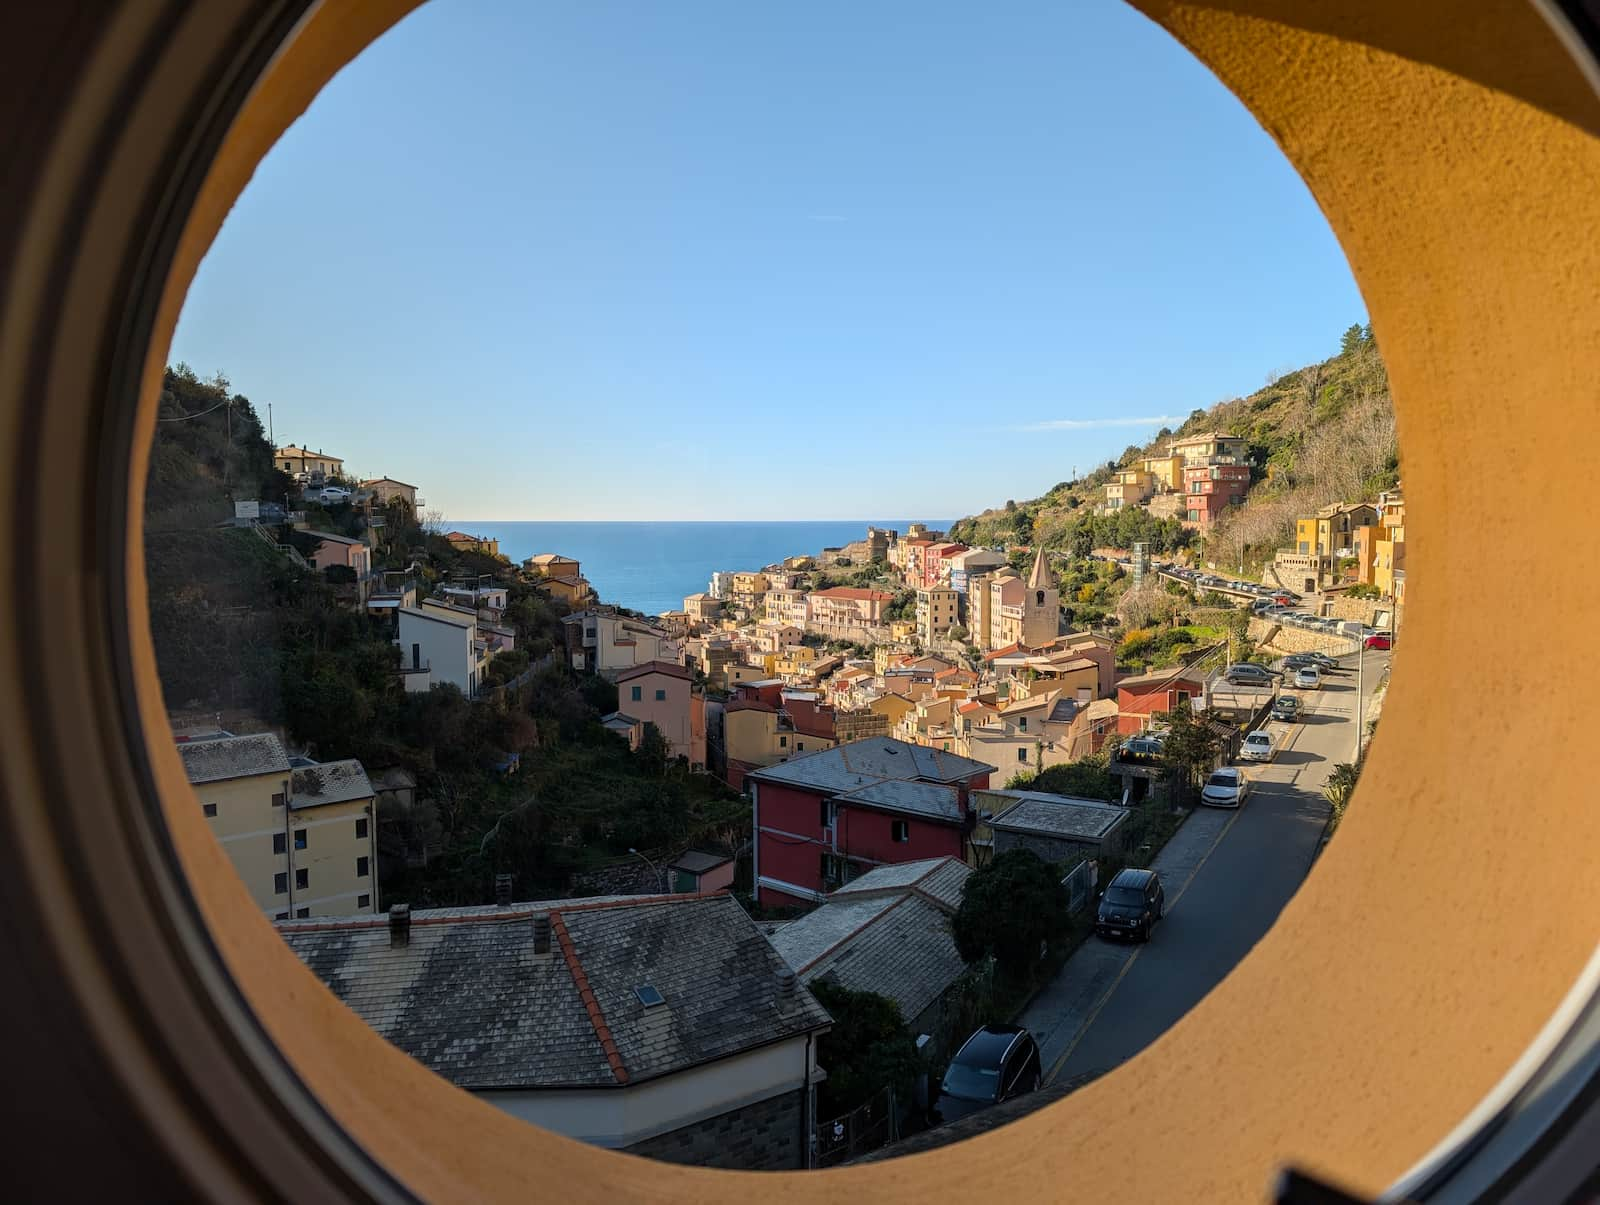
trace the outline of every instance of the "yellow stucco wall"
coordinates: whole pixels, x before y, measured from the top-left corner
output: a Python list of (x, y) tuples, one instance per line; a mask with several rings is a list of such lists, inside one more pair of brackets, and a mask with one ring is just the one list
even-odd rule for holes
[[(1445, 0), (1141, 0), (1137, 5), (1204, 61), (1251, 109), (1301, 173), (1349, 257), (1389, 365), (1419, 543), (1408, 633), (1359, 793), (1339, 834), (1277, 924), (1221, 985), (1148, 1050), (1106, 1078), (1002, 1130), (909, 1160), (795, 1176), (731, 1174), (656, 1165), (533, 1131), (434, 1078), (355, 1021), (247, 907), (236, 878), (193, 810), (175, 752), (152, 749), (173, 835), (221, 951), (265, 1028), (333, 1117), (425, 1199), (524, 1199), (536, 1189), (614, 1200), (926, 1200), (966, 1192), (1042, 1201), (1116, 1193), (1136, 1201), (1259, 1201), (1284, 1162), (1303, 1164), (1369, 1194), (1401, 1175), (1476, 1104), (1538, 1032), (1590, 956), (1600, 924), (1600, 822), (1586, 768), (1577, 758), (1531, 763), (1515, 751), (1584, 737), (1585, 714), (1551, 691), (1533, 699), (1519, 675), (1537, 661), (1555, 601), (1529, 586), (1562, 552), (1558, 533), (1534, 533), (1517, 506), (1480, 514), (1467, 534), (1445, 528), (1455, 484), (1503, 471), (1507, 430), (1542, 437), (1550, 507), (1588, 512), (1587, 435), (1600, 418), (1590, 403), (1600, 357), (1593, 335), (1600, 283), (1600, 102), (1534, 9), (1518, 0), (1481, 0), (1468, 10)], [(349, 0), (317, 9), (236, 122), (179, 247), (140, 404), (148, 440), (167, 344), (191, 275), (258, 160), (333, 74), (413, 5), (413, 0)], [(1423, 940), (1368, 903), (1400, 880), (1417, 914), (1444, 918)], [(1497, 614), (1500, 657), (1460, 659), (1459, 616)], [(146, 729), (159, 732), (163, 714), (147, 631), (134, 652)], [(1564, 594), (1582, 600), (1600, 588), (1600, 566), (1574, 564)], [(1594, 632), (1573, 623), (1569, 656), (1586, 664), (1598, 655)], [(1508, 695), (1531, 705), (1485, 714), (1474, 700)], [(1517, 812), (1515, 841), (1505, 840), (1506, 798), (1539, 801)], [(1544, 867), (1538, 899), (1528, 901), (1519, 868)], [(1431, 666), (1450, 666), (1451, 692), (1434, 691)], [(128, 538), (130, 576), (139, 581), (138, 531)], [(129, 483), (135, 516), (147, 445)]]

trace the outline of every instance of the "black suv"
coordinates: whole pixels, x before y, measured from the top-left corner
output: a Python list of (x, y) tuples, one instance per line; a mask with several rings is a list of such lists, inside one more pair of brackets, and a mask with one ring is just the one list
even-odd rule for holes
[(989, 1025), (975, 1032), (963, 1045), (947, 1068), (935, 1106), (935, 1122), (948, 1122), (983, 1108), (1035, 1090), (1039, 1087), (1041, 1077), (1040, 1050), (1027, 1030), (1015, 1026)]
[(1117, 874), (1101, 894), (1096, 915), (1095, 931), (1108, 936), (1136, 937), (1142, 941), (1149, 941), (1153, 927), (1163, 918), (1165, 904), (1164, 890), (1158, 874), (1151, 870), (1127, 868)]
[(1231, 685), (1271, 686), (1274, 680), (1281, 675), (1264, 667), (1250, 663), (1237, 663), (1227, 668), (1224, 675), (1226, 681)]

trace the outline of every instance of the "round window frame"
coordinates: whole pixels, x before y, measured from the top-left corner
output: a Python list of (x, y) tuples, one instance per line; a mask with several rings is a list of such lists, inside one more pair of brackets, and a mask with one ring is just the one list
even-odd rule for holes
[[(1517, 617), (1499, 648), (1507, 663), (1538, 650), (1528, 636), (1559, 600), (1473, 587), (1462, 567), (1492, 549), (1513, 567), (1565, 552), (1558, 534), (1528, 528), (1520, 515), (1484, 516), (1470, 538), (1445, 523), (1453, 475), (1483, 474), (1506, 421), (1539, 427), (1550, 395), (1581, 397), (1596, 357), (1586, 343), (1600, 203), (1575, 183), (1600, 174), (1593, 68), (1552, 11), (1496, 0), (1467, 20), (1442, 0), (1423, 0), (1401, 13), (1379, 0), (1221, 0), (1187, 3), (1139, 3), (1234, 90), (1303, 174), (1349, 256), (1391, 366), (1424, 582), (1395, 672), (1389, 715), (1342, 836), (1260, 947), (1149, 1053), (1077, 1095), (975, 1142), (889, 1164), (762, 1181), (776, 1192), (871, 1192), (887, 1199), (923, 1197), (986, 1169), (1016, 1195), (1050, 1198), (1073, 1177), (1149, 1197), (1259, 1193), (1277, 1163), (1303, 1162), (1371, 1192), (1394, 1180), (1475, 1107), (1532, 1075), (1586, 993), (1600, 914), (1575, 886), (1597, 834), (1580, 774), (1559, 765), (1525, 771), (1549, 802), (1523, 825), (1524, 847), (1497, 851), (1476, 840), (1505, 830), (1488, 796), (1505, 777), (1489, 759), (1560, 716), (1559, 688), (1497, 730), (1456, 695), (1429, 700), (1425, 666), (1517, 693), (1515, 671), (1459, 667), (1450, 643), (1457, 595), (1502, 602)], [(199, 1195), (341, 1196), (374, 1199), (523, 1193), (559, 1178), (589, 1194), (720, 1200), (748, 1190), (743, 1176), (655, 1165), (585, 1147), (507, 1118), (401, 1057), (346, 1012), (275, 938), (205, 829), (169, 743), (144, 613), (138, 504), (164, 355), (189, 279), (257, 162), (339, 68), (414, 7), (417, 0), (355, 0), (319, 8), (263, 0), (127, 3), (90, 17), (37, 15), (0, 59), (38, 85), (31, 99), (42, 119), (2, 152), (29, 186), (3, 204), (8, 303), (0, 328), (0, 396), (13, 488), (0, 506), (20, 577), (54, 607), (16, 606), (0, 627), (11, 666), (0, 692), (18, 747), (1, 770), (10, 843), (4, 855), (18, 957), (60, 1033), (78, 1032), (135, 1149)], [(1247, 1002), (1295, 1027), (1286, 1000), (1320, 1016), (1317, 986), (1395, 1005), (1370, 1013), (1371, 1042), (1320, 1042), (1300, 1018), (1304, 1048), (1263, 1067), (1270, 1036)], [(1349, 909), (1400, 871), (1424, 914), (1459, 909), (1427, 948), (1407, 952)], [(1566, 869), (1532, 919), (1509, 870)], [(1497, 414), (1424, 398), (1429, 386), (1492, 391)], [(1118, 1135), (1159, 1141), (1162, 1159), (1131, 1163)], [(1434, 1005), (1429, 1033), (1399, 1023), (1418, 999)], [(1229, 1123), (1224, 1142), (1194, 1089), (1198, 1082)], [(1472, 972), (1510, 966), (1521, 980), (1475, 984)], [(1572, 439), (1548, 444), (1553, 461), (1582, 456)], [(405, 1123), (426, 1101), (430, 1141)], [(1472, 335), (1493, 317), (1499, 345)], [(1476, 1043), (1468, 1017), (1497, 1031)], [(1449, 817), (1461, 831), (1418, 828)], [(1360, 966), (1374, 984), (1338, 976)], [(1316, 1135), (1288, 1132), (1316, 1118)]]

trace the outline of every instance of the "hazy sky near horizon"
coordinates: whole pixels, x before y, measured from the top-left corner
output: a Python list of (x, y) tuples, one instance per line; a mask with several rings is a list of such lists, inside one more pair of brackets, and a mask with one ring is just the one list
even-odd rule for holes
[(259, 168), (197, 276), (170, 353), (206, 377), (220, 370), (273, 421), (277, 438), (340, 454), (355, 473), (412, 481), (450, 520), (817, 519), (908, 513), (952, 516), (1036, 495), (1211, 403), (1261, 386), (1269, 372), (1333, 354), (1342, 330), (1366, 314), (1342, 254), (1304, 185), (1243, 107), (1167, 35), (1118, 0), (757, 4), (729, 1), (433, 0), (338, 76)]

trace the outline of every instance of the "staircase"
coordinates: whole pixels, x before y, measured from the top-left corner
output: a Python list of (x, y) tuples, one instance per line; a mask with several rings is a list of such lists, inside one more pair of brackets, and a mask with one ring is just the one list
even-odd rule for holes
[(309, 571), (312, 567), (299, 551), (291, 545), (280, 542), (270, 528), (252, 522), (249, 527), (260, 538), (277, 552), (285, 556), (293, 563), (302, 569)]

